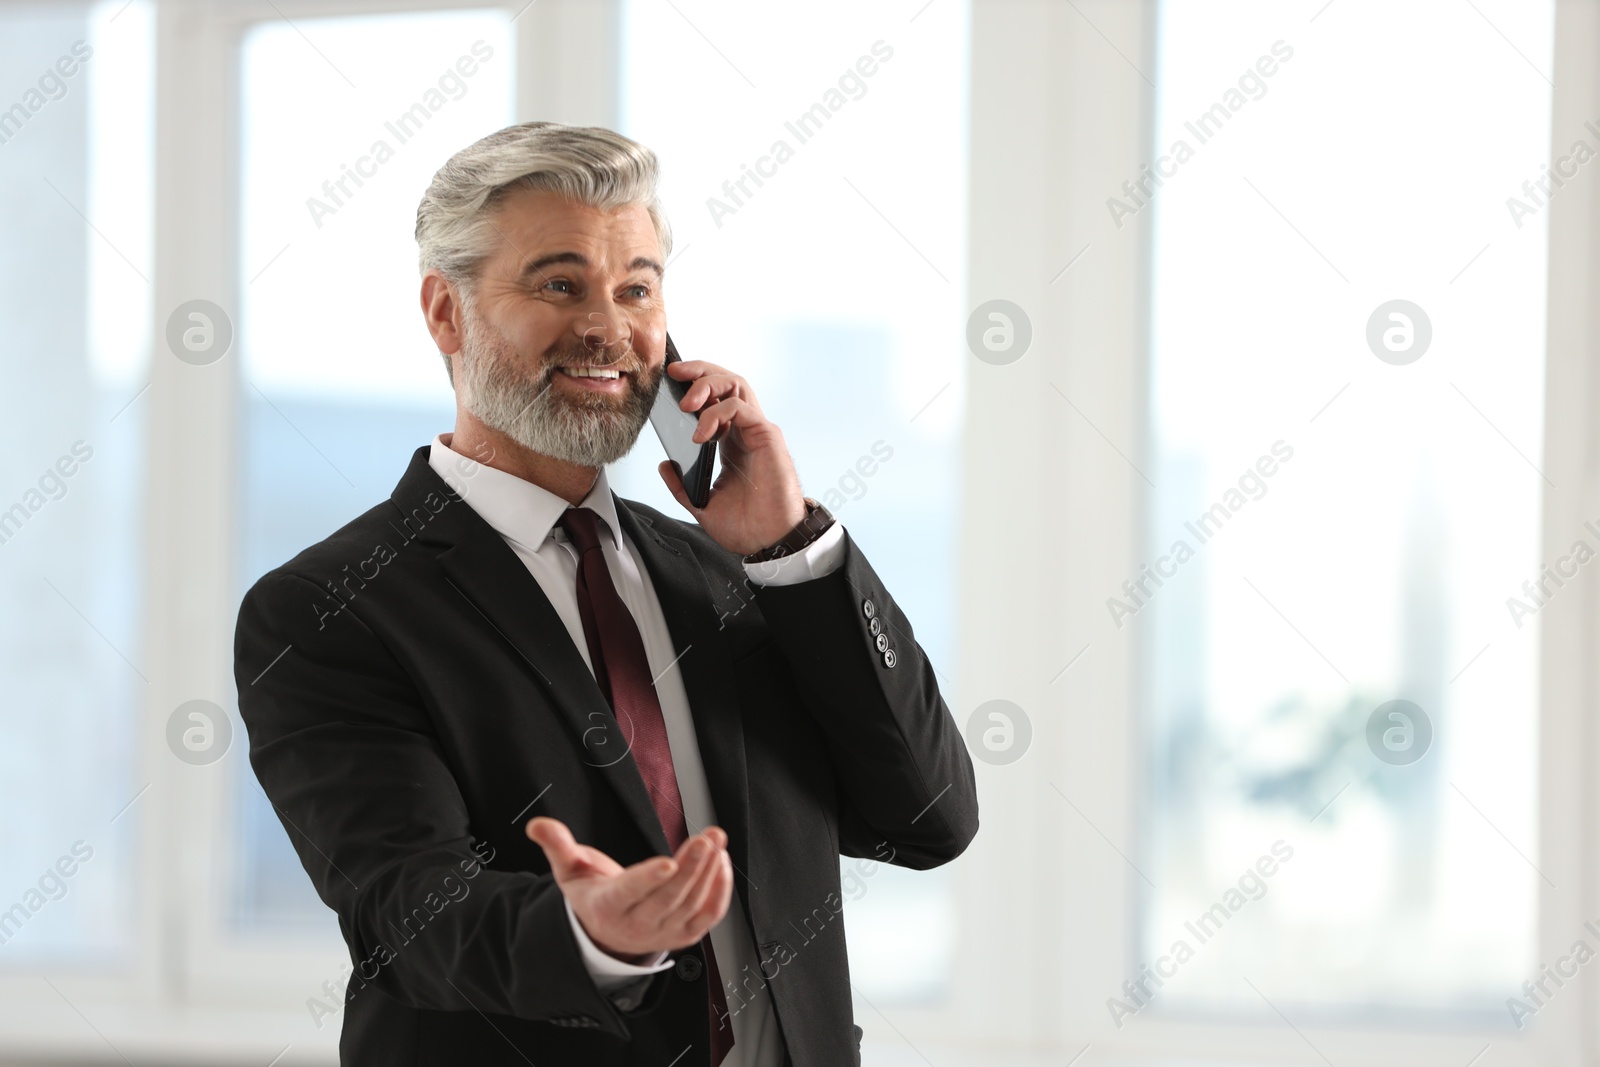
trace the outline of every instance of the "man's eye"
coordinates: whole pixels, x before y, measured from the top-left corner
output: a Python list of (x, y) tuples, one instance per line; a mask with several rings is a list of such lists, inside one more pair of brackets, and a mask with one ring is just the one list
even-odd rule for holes
[(565, 279), (552, 279), (546, 282), (545, 288), (549, 289), (556, 286), (565, 287), (556, 291), (565, 292), (570, 292), (571, 288), (571, 283)]
[(647, 298), (650, 292), (649, 287), (643, 284), (628, 286), (626, 291), (637, 298), (642, 299)]

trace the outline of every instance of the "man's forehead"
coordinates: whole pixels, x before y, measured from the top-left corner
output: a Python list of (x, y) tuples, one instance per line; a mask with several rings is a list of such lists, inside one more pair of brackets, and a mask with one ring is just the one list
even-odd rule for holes
[(544, 190), (519, 190), (503, 203), (494, 224), (504, 238), (499, 257), (508, 261), (529, 263), (559, 254), (576, 266), (597, 266), (617, 270), (633, 270), (638, 259), (660, 268), (660, 248), (658, 234), (645, 206), (636, 204), (609, 212)]
[[(582, 270), (589, 270), (596, 266), (595, 262), (581, 252), (569, 249), (561, 251), (543, 253), (535, 252), (527, 256), (520, 269), (522, 276), (541, 275), (560, 266), (574, 266)], [(664, 267), (656, 258), (646, 255), (637, 255), (628, 260), (624, 255), (613, 262), (600, 262), (600, 269), (618, 270), (629, 274), (640, 271), (652, 272), (659, 280), (664, 274)]]

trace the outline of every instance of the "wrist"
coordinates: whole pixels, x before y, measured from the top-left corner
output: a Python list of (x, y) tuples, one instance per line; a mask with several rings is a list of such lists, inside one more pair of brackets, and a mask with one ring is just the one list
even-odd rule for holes
[(586, 923), (571, 910), (569, 901), (569, 910), (573, 920), (581, 930), (583, 935), (595, 949), (616, 961), (636, 966), (649, 964), (658, 953), (657, 952), (629, 953), (613, 947), (595, 936)]
[(629, 953), (614, 949), (595, 939), (590, 935), (590, 941), (602, 952), (620, 962), (635, 966), (641, 966), (651, 963), (659, 952)]
[(834, 518), (817, 500), (807, 497), (804, 501), (805, 510), (803, 516), (782, 538), (770, 545), (744, 556), (744, 563), (764, 563), (797, 553), (813, 543), (834, 524)]

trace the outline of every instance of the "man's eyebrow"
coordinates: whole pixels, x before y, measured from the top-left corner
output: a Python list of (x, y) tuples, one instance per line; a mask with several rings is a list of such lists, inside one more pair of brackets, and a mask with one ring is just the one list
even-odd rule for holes
[(636, 258), (628, 264), (630, 271), (645, 269), (653, 270), (657, 274), (658, 279), (664, 276), (664, 269), (661, 264), (650, 258), (641, 256)]
[[(534, 274), (543, 275), (545, 268), (559, 264), (571, 264), (585, 269), (591, 265), (589, 260), (581, 254), (574, 251), (563, 251), (541, 256), (527, 263), (522, 269), (521, 276), (525, 278)], [(653, 270), (659, 278), (664, 276), (664, 268), (655, 260), (641, 256), (634, 259), (627, 265), (630, 271), (644, 269)]]
[(570, 251), (547, 254), (529, 262), (521, 270), (521, 276), (525, 278), (532, 274), (538, 274), (542, 276), (545, 268), (557, 264), (572, 264), (586, 269), (589, 265), (589, 261), (579, 253)]

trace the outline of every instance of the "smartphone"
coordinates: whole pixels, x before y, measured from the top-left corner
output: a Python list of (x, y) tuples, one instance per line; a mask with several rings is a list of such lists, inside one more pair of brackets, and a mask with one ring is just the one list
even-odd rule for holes
[[(702, 444), (693, 441), (692, 436), (698, 424), (698, 414), (683, 411), (679, 406), (692, 383), (679, 381), (666, 374), (664, 365), (662, 382), (650, 414), (650, 420), (668, 456), (681, 478), (688, 498), (697, 508), (705, 506), (709, 498), (717, 446), (715, 439)], [(680, 362), (681, 358), (669, 334), (665, 342), (665, 365)]]

